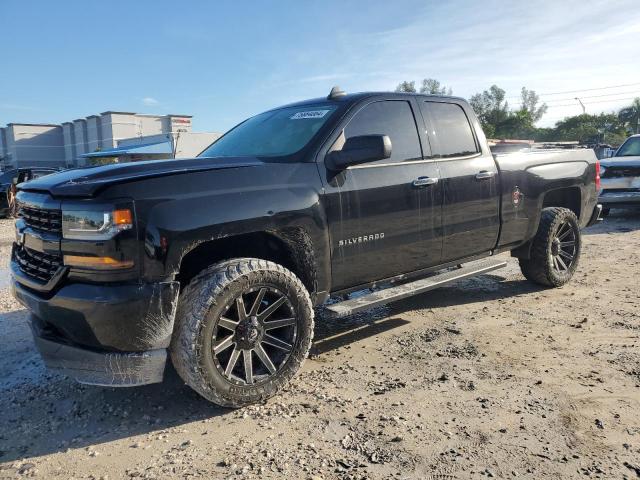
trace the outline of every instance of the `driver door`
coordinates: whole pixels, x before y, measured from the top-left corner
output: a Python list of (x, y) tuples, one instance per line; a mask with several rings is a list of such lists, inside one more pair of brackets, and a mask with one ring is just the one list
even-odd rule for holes
[[(344, 125), (332, 144), (333, 150), (351, 136), (370, 135), (388, 135), (392, 143), (391, 158), (350, 167), (336, 173), (326, 169), (322, 174), (325, 185), (325, 201), (331, 245), (332, 291), (346, 289), (378, 280), (421, 269), (439, 263), (442, 250), (441, 221), (442, 192), (438, 182), (438, 164), (423, 157), (423, 145), (416, 121), (422, 122), (422, 118), (411, 101), (404, 100), (382, 100), (369, 103), (361, 107)], [(425, 178), (435, 179), (435, 183), (425, 182)]]

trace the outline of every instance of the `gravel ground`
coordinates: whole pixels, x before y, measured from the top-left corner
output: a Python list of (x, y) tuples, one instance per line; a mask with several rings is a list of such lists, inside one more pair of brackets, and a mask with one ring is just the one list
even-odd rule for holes
[[(360, 315), (329, 322), (318, 312), (316, 342), (303, 370), (284, 393), (262, 405), (228, 411), (207, 403), (185, 387), (170, 369), (163, 384), (131, 389), (110, 389), (78, 385), (66, 378), (45, 371), (30, 338), (25, 311), (10, 297), (4, 268), (0, 288), (2, 334), (0, 352), (0, 479), (21, 477), (93, 479), (146, 478), (258, 478), (324, 479), (583, 478), (640, 478), (640, 306), (638, 282), (640, 271), (640, 213), (614, 211), (607, 221), (586, 231), (582, 263), (572, 283), (560, 289), (543, 290), (525, 281), (513, 259), (505, 269)], [(12, 231), (10, 221), (0, 221), (0, 256), (8, 258)]]

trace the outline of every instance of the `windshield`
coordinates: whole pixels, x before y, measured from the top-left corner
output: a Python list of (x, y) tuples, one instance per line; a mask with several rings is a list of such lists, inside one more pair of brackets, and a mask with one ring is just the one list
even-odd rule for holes
[(632, 137), (627, 140), (618, 150), (615, 157), (636, 156), (640, 156), (640, 137)]
[(283, 108), (263, 113), (250, 118), (227, 133), (202, 152), (199, 156), (203, 157), (254, 156), (259, 157), (282, 156), (290, 155), (302, 149), (314, 136), (335, 110), (335, 106), (328, 105), (306, 106)]

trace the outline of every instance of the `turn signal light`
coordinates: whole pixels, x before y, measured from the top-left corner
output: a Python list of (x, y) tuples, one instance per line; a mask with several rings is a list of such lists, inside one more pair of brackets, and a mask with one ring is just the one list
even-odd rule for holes
[(131, 225), (133, 224), (131, 211), (128, 209), (122, 209), (120, 210), (115, 210), (113, 213), (114, 225)]
[(64, 264), (68, 266), (92, 269), (106, 270), (123, 269), (133, 267), (134, 263), (132, 260), (121, 261), (110, 257), (90, 257), (86, 256), (64, 255)]

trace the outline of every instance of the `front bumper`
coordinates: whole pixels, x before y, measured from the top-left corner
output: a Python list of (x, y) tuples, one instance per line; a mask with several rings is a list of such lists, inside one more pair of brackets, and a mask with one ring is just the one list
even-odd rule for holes
[(100, 352), (61, 343), (38, 335), (34, 328), (34, 340), (46, 367), (51, 370), (56, 371), (73, 378), (80, 383), (103, 386), (136, 386), (162, 382), (167, 354), (166, 348), (142, 352), (117, 353), (113, 352)]
[(606, 208), (612, 208), (630, 206), (640, 206), (640, 190), (631, 190), (623, 191), (625, 190), (608, 191), (604, 190), (600, 195), (598, 201), (600, 203)]
[(165, 282), (146, 284), (89, 284), (71, 283), (60, 288), (51, 296), (45, 296), (20, 283), (19, 278), (14, 277), (12, 284), (13, 295), (32, 313), (32, 327), (35, 341), (45, 362), (48, 367), (65, 373), (83, 383), (116, 386), (139, 385), (161, 381), (166, 360), (166, 350), (170, 343), (175, 316), (179, 287), (178, 282)]

